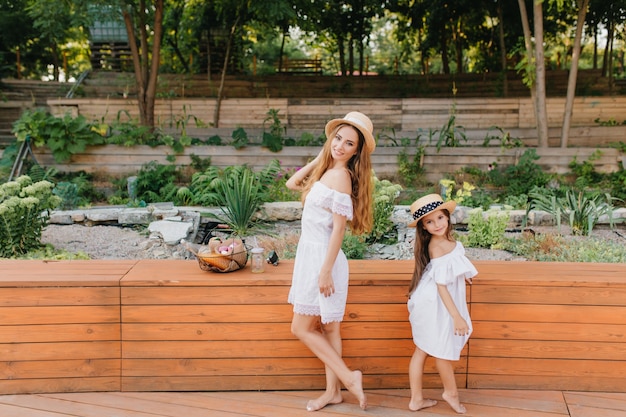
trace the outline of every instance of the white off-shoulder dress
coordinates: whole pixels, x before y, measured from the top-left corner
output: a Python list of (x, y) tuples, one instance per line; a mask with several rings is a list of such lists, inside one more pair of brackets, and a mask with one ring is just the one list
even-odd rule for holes
[[(418, 286), (410, 296), (407, 304), (414, 343), (419, 349), (436, 358), (451, 360), (458, 360), (462, 349), (468, 340), (472, 331), (472, 325), (466, 301), (466, 279), (474, 277), (478, 272), (474, 266), (465, 255), (465, 250), (462, 244), (457, 241), (455, 248), (445, 255), (430, 260), (424, 271)], [(454, 334), (454, 325), (453, 320), (440, 297), (437, 288), (437, 284), (446, 285), (449, 292), (460, 314), (466, 321), (470, 330), (467, 335), (460, 336)]]
[(333, 213), (339, 214), (351, 221), (353, 216), (353, 207), (350, 195), (336, 191), (317, 181), (312, 187), (306, 197), (301, 219), (301, 233), (295, 257), (292, 283), (288, 297), (288, 302), (293, 305), (294, 313), (305, 315), (320, 316), (322, 323), (326, 323), (342, 321), (344, 316), (348, 290), (349, 270), (347, 259), (344, 253), (340, 249), (332, 270), (332, 274), (335, 291), (330, 297), (324, 297), (319, 291), (319, 273), (326, 254), (333, 226)]

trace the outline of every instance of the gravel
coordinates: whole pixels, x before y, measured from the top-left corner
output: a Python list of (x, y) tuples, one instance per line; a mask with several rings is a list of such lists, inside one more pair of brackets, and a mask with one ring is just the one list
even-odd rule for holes
[[(163, 243), (159, 238), (149, 236), (147, 232), (135, 228), (103, 225), (89, 226), (75, 224), (73, 225), (47, 225), (42, 234), (42, 242), (53, 245), (56, 249), (64, 249), (73, 253), (81, 252), (88, 255), (92, 259), (129, 259), (174, 258), (183, 259), (189, 257), (189, 253), (180, 246), (170, 246)], [(505, 251), (474, 248), (466, 248), (466, 253), (471, 260), (526, 260)], [(373, 259), (388, 258), (404, 259), (412, 257), (412, 250), (409, 244), (405, 243), (392, 248), (382, 248), (367, 258)], [(603, 227), (595, 228), (591, 236), (612, 241), (626, 243), (626, 234), (625, 225), (621, 224), (616, 232)], [(544, 233), (557, 231), (555, 227), (533, 227), (535, 233)], [(565, 236), (569, 236), (569, 230), (562, 228), (561, 233)]]

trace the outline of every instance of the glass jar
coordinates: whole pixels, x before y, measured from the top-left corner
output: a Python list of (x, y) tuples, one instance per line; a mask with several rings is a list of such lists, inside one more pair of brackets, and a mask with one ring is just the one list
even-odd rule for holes
[(264, 266), (265, 262), (264, 257), (264, 249), (260, 247), (256, 247), (251, 250), (251, 273), (260, 273), (264, 272)]

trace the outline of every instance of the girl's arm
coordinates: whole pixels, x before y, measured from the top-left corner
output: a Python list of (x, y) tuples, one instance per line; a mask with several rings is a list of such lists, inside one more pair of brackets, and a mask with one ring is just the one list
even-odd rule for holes
[(286, 187), (291, 190), (299, 191), (303, 189), (303, 182), (313, 171), (319, 162), (321, 156), (321, 151), (315, 158), (293, 174), (286, 182)]
[(321, 267), (318, 281), (319, 283), (320, 293), (327, 297), (333, 294), (335, 290), (332, 274), (332, 269), (342, 245), (346, 227), (347, 219), (345, 216), (338, 214), (333, 214), (333, 226), (326, 254)]
[(452, 318), (453, 319), (455, 335), (463, 336), (469, 333), (469, 326), (465, 320), (460, 314), (448, 290), (446, 285), (437, 284), (438, 293), (441, 299)]

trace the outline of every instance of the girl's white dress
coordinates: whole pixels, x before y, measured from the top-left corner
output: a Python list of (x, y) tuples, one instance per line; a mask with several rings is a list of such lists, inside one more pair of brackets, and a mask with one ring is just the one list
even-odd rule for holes
[(326, 254), (333, 226), (333, 212), (352, 220), (353, 214), (353, 207), (350, 195), (336, 191), (318, 181), (312, 187), (306, 197), (301, 219), (301, 233), (295, 257), (292, 283), (288, 297), (288, 302), (293, 305), (294, 313), (305, 315), (320, 316), (322, 323), (343, 321), (347, 297), (349, 274), (348, 262), (344, 253), (340, 249), (332, 270), (332, 274), (335, 291), (331, 296), (325, 297), (319, 293), (319, 272)]
[[(462, 349), (469, 338), (472, 331), (472, 325), (467, 305), (465, 279), (474, 277), (478, 272), (474, 266), (465, 255), (465, 250), (462, 244), (457, 241), (455, 248), (447, 254), (430, 260), (417, 287), (410, 296), (408, 301), (409, 319), (412, 329), (413, 338), (415, 345), (428, 354), (437, 358), (451, 360), (458, 360)], [(467, 335), (461, 336), (454, 334), (454, 324), (452, 318), (438, 294), (437, 284), (446, 285), (449, 292), (461, 316), (466, 320), (470, 330)]]

